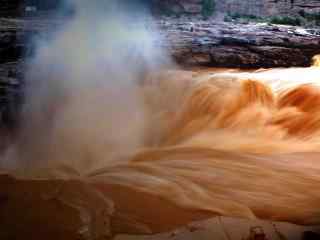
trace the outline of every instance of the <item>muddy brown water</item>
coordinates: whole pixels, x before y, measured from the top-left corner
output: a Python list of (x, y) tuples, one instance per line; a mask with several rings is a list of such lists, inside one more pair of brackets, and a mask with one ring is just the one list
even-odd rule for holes
[[(72, 181), (59, 181), (51, 180), (31, 181), (27, 180), (9, 181), (5, 178), (0, 178), (0, 220), (0, 224), (3, 228), (0, 234), (0, 239), (18, 239), (23, 235), (29, 235), (30, 239), (66, 239), (70, 240), (77, 239), (107, 239), (113, 234), (116, 240), (145, 239), (175, 239), (179, 240), (198, 239), (210, 240), (215, 239), (227, 240), (248, 239), (302, 239), (307, 231), (320, 233), (319, 226), (305, 226), (284, 222), (270, 221), (267, 213), (275, 210), (267, 207), (255, 206), (261, 213), (265, 212), (265, 220), (255, 219), (224, 217), (216, 217), (209, 211), (190, 209), (179, 206), (176, 202), (168, 201), (163, 195), (151, 194), (145, 191), (114, 183), (109, 183), (105, 180), (90, 182), (90, 190), (87, 189), (87, 181), (82, 179), (76, 184)], [(198, 68), (190, 70), (200, 75), (205, 75), (215, 73), (229, 73), (248, 72), (248, 70), (212, 68)], [(299, 166), (299, 158), (291, 154), (287, 159), (295, 159), (291, 167)], [(293, 216), (294, 212), (285, 212), (286, 205), (283, 211), (279, 209), (279, 215)], [(308, 169), (316, 161), (311, 160), (300, 166)], [(151, 172), (155, 169), (142, 165), (136, 168)], [(303, 175), (302, 169), (298, 174), (301, 179), (308, 178), (307, 174)], [(316, 179), (316, 169), (312, 169), (313, 179)], [(108, 179), (114, 180), (118, 178), (112, 176), (112, 170)], [(290, 176), (280, 167), (283, 171), (281, 176)], [(113, 204), (105, 202), (109, 197)], [(291, 184), (290, 190), (297, 190)], [(279, 158), (279, 163), (287, 160)], [(300, 156), (301, 162), (306, 156)], [(274, 185), (274, 189), (276, 192), (278, 186)], [(312, 159), (316, 160), (317, 156), (315, 154)], [(313, 196), (317, 196), (317, 192), (313, 192)], [(277, 218), (275, 213), (271, 218)], [(129, 170), (135, 168), (130, 165)], [(157, 192), (156, 188), (150, 192)], [(306, 189), (304, 194), (309, 194)], [(79, 238), (79, 232), (83, 233)], [(171, 188), (167, 188), (168, 193)]]

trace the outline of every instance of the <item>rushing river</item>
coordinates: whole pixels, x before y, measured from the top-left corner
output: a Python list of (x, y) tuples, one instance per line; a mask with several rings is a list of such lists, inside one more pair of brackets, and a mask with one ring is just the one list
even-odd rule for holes
[[(94, 92), (81, 92), (81, 95), (66, 99), (54, 108), (56, 121), (55, 125), (36, 134), (50, 134), (45, 136), (46, 141), (25, 142), (24, 135), (11, 145), (2, 161), (4, 167), (8, 161), (13, 161), (8, 170), (11, 174), (24, 178), (40, 178), (44, 179), (59, 178), (68, 179), (79, 178), (93, 185), (103, 193), (105, 197), (119, 206), (119, 211), (132, 211), (139, 224), (139, 220), (148, 222), (147, 227), (155, 231), (164, 231), (193, 220), (204, 219), (215, 215), (288, 221), (303, 224), (320, 224), (319, 210), (320, 194), (318, 187), (320, 183), (319, 141), (320, 127), (320, 92), (318, 85), (319, 67), (280, 69), (248, 71), (218, 69), (205, 69), (190, 71), (173, 70), (150, 74), (139, 87), (138, 92), (143, 102), (143, 117), (138, 121), (142, 126), (135, 121), (125, 126), (116, 125), (116, 129), (104, 128), (114, 116), (112, 112), (92, 111), (91, 107), (100, 100), (105, 90), (96, 88)], [(127, 143), (120, 140), (129, 133), (136, 134), (138, 129), (143, 131), (139, 144), (128, 147)], [(145, 202), (158, 214), (151, 214), (148, 209), (139, 208)], [(139, 203), (126, 205), (128, 200)], [(28, 162), (19, 160), (22, 155)], [(168, 219), (170, 211), (174, 212), (173, 216)], [(136, 109), (129, 109), (133, 114)], [(31, 134), (27, 131), (22, 134)]]

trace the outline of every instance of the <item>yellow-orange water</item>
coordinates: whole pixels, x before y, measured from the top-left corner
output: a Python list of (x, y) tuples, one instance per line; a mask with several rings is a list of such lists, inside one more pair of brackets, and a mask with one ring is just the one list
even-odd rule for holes
[[(136, 150), (127, 161), (121, 161), (103, 166), (103, 162), (97, 162), (96, 171), (80, 172), (86, 180), (102, 189), (103, 184), (108, 190), (103, 191), (106, 197), (119, 200), (128, 197), (127, 191), (132, 191), (137, 195), (131, 194), (126, 207), (135, 214), (145, 216), (146, 210), (130, 209), (130, 202), (143, 201), (145, 195), (168, 202), (179, 208), (181, 212), (196, 211), (225, 216), (281, 220), (304, 224), (320, 224), (320, 218), (320, 93), (317, 76), (320, 76), (320, 70), (315, 67), (301, 69), (280, 69), (251, 72), (226, 71), (220, 72), (170, 71), (149, 75), (141, 86), (140, 91), (144, 99), (146, 111), (144, 142), (143, 147)], [(159, 219), (155, 216), (145, 219), (145, 224), (161, 227), (168, 215)], [(154, 207), (153, 202), (145, 202), (151, 212), (153, 207), (161, 208), (161, 204)], [(144, 219), (140, 216), (130, 216), (134, 219)], [(288, 80), (283, 80), (283, 76), (287, 76)], [(183, 217), (183, 213), (174, 218)], [(73, 172), (68, 170), (68, 175)]]
[[(143, 87), (143, 91), (151, 120), (145, 144), (146, 150), (141, 150), (128, 163), (114, 167), (101, 169), (90, 175), (90, 180), (123, 186), (167, 200), (183, 208), (191, 210), (204, 210), (218, 215), (253, 218), (260, 217), (268, 219), (289, 221), (304, 224), (313, 224), (320, 223), (320, 156), (320, 90), (317, 77), (320, 69), (312, 68), (303, 69), (285, 69), (263, 70), (252, 73), (242, 73), (235, 71), (225, 71), (213, 74), (206, 72), (192, 72), (175, 71), (162, 73), (147, 80)], [(289, 76), (287, 81), (275, 78), (279, 73)], [(302, 72), (307, 78), (296, 79)]]

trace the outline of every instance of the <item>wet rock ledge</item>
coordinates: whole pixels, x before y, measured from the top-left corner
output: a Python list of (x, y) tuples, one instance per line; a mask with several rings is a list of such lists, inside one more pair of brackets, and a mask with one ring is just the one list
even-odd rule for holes
[(159, 20), (160, 28), (168, 48), (177, 61), (182, 64), (201, 65), (220, 67), (243, 67), (247, 68), (274, 67), (309, 66), (311, 57), (320, 53), (320, 29), (307, 29), (300, 27), (280, 25), (274, 25), (263, 23), (253, 23), (245, 24), (225, 22), (203, 21), (173, 20)]
[[(169, 49), (169, 53), (182, 65), (202, 65), (220, 67), (253, 67), (251, 68), (269, 67), (308, 66), (313, 55), (320, 53), (320, 29), (307, 29), (300, 27), (254, 23), (244, 24), (229, 22), (217, 22), (213, 20), (205, 21), (194, 18), (189, 19), (185, 18), (178, 19), (170, 18), (162, 18), (155, 21), (164, 40), (155, 44), (161, 44)], [(16, 19), (0, 18), (0, 64), (8, 62), (16, 61), (30, 51), (30, 44), (26, 44), (29, 40), (42, 33), (51, 29), (55, 29), (63, 24), (62, 19), (50, 20), (50, 21), (45, 18), (37, 17), (36, 18), (20, 19)]]
[[(210, 240), (214, 239), (227, 240), (265, 240), (269, 239), (292, 240), (308, 240), (319, 239), (320, 226), (301, 226), (283, 222), (264, 221), (259, 219), (253, 220), (211, 216), (203, 217), (203, 214), (196, 214), (185, 209), (178, 209), (168, 202), (161, 207), (161, 199), (142, 195), (137, 192), (121, 192), (121, 187), (117, 186), (113, 191), (108, 188), (104, 193), (91, 184), (78, 180), (19, 180), (0, 173), (0, 240), (7, 240), (19, 239), (28, 240), (113, 240), (173, 240), (197, 239)], [(107, 198), (115, 193), (120, 189), (119, 199)], [(128, 203), (127, 198), (131, 195), (138, 198)], [(177, 212), (182, 216), (179, 221), (175, 220)], [(148, 207), (144, 205), (147, 201)]]

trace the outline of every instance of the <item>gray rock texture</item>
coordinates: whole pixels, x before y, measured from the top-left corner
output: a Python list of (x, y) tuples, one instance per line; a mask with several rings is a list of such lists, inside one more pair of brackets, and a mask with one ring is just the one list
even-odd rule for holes
[(309, 66), (312, 57), (320, 52), (320, 31), (316, 29), (306, 29), (298, 27), (264, 24), (242, 24), (208, 21), (168, 20), (170, 21), (160, 21), (160, 25), (168, 48), (174, 58), (180, 63), (184, 64), (214, 66), (215, 67), (247, 67), (251, 68), (270, 67)]
[[(215, 8), (217, 13), (222, 13), (226, 14), (229, 13), (234, 14), (236, 13), (245, 15), (266, 16), (291, 15), (295, 15), (302, 10), (309, 13), (316, 13), (320, 12), (320, 0), (245, 0), (214, 0), (216, 8)], [(154, 0), (154, 2), (158, 4), (171, 9), (175, 12), (179, 13), (200, 14), (202, 10), (203, 5), (203, 1), (199, 0)]]

